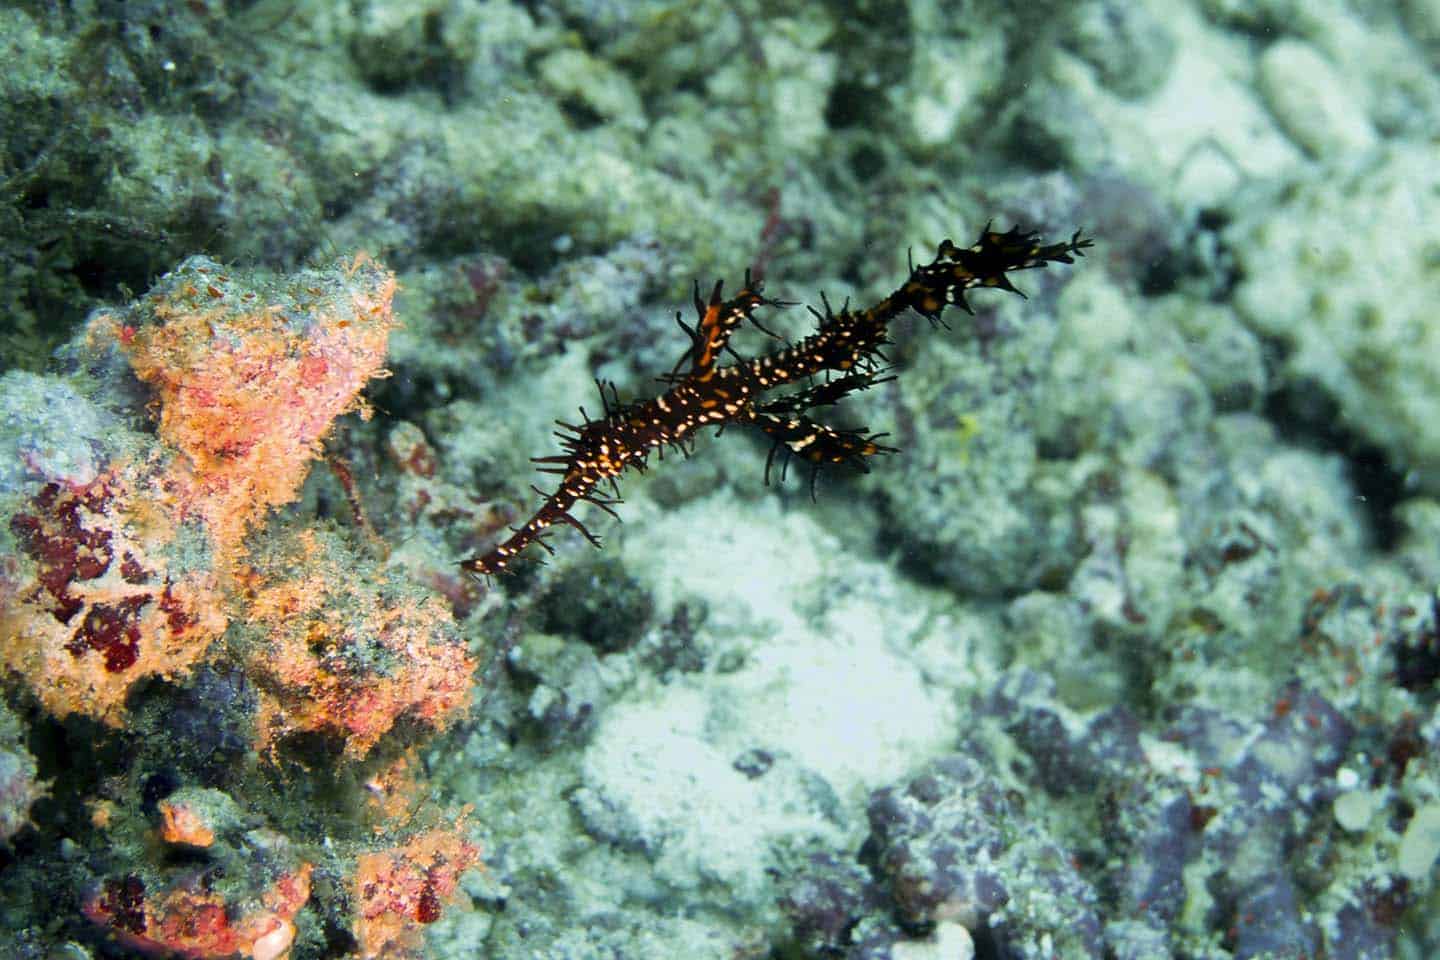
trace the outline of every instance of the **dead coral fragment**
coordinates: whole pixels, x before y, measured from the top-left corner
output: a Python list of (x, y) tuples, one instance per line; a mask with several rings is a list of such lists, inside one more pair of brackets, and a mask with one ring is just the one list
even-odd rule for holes
[(269, 508), (292, 499), (334, 418), (358, 405), (359, 392), (369, 378), (380, 375), (393, 319), (394, 276), (365, 257), (356, 260), (348, 270), (307, 271), (271, 281), (240, 282), (205, 257), (191, 257), (160, 281), (150, 293), (124, 314), (102, 315), (92, 322), (91, 335), (117, 338), (138, 377), (155, 389), (160, 405), (159, 438), (186, 455), (178, 478), (222, 545), (234, 544), (251, 522)]
[(247, 615), (248, 668), (262, 689), (260, 740), (271, 744), (287, 733), (306, 731), (330, 733), (344, 738), (346, 755), (361, 758), (404, 715), (440, 728), (466, 705), (475, 666), (456, 630), (449, 608), (441, 599), (407, 588), (369, 560), (348, 549), (338, 534), (309, 530), (264, 541), (252, 550), (253, 567), (243, 575), (251, 601)]

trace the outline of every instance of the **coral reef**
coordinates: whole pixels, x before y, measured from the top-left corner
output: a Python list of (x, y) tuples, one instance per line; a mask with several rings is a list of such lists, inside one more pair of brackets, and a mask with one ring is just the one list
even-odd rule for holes
[(443, 902), (454, 897), (460, 874), (478, 862), (478, 848), (462, 839), (458, 828), (415, 834), (398, 847), (363, 853), (358, 858), (353, 881), (357, 917), (355, 927), (361, 957), (399, 956), (417, 945), (422, 927), (439, 920)]
[(118, 350), (140, 379), (155, 386), (159, 436), (88, 437), (113, 452), (82, 475), (32, 456), (24, 501), (6, 512), (17, 559), (1, 582), (0, 625), (10, 639), (3, 653), (5, 667), (25, 677), (48, 710), (60, 717), (76, 711), (119, 725), (126, 695), (141, 678), (180, 676), (200, 659), (228, 624), (228, 585), (241, 535), (270, 508), (293, 497), (331, 422), (354, 402), (365, 381), (379, 372), (389, 327), (393, 277), (371, 265), (293, 277), (291, 290), (234, 281), (212, 262), (196, 257), (168, 275), (144, 300), (123, 312), (101, 312), (88, 325), (85, 349), (98, 357)]
[(233, 547), (250, 523), (294, 497), (335, 418), (358, 404), (361, 387), (381, 372), (393, 319), (394, 276), (362, 256), (341, 271), (300, 274), (271, 284), (239, 282), (211, 260), (189, 258), (125, 313), (102, 313), (91, 321), (91, 337), (116, 339), (137, 377), (152, 387), (159, 407), (158, 437), (165, 446), (182, 454), (166, 478), (185, 515), (201, 516), (221, 550)]
[(218, 568), (191, 564), (180, 553), (197, 538), (184, 535), (182, 515), (155, 508), (164, 482), (156, 470), (116, 463), (82, 486), (49, 481), (10, 516), (9, 527), (20, 546), (21, 563), (0, 616), (0, 625), (7, 637), (3, 659), (6, 668), (25, 677), (46, 708), (60, 717), (76, 711), (120, 725), (126, 696), (135, 683), (147, 677), (180, 675), (198, 661), (227, 624)]
[[(346, 832), (277, 807), (300, 773), (279, 774), (279, 764), (353, 765), (369, 755), (402, 719), (409, 731), (440, 729), (467, 706), (474, 665), (444, 600), (406, 583), (323, 524), (282, 523), (271, 511), (293, 500), (337, 417), (357, 407), (360, 389), (382, 371), (394, 277), (366, 259), (282, 277), (224, 269), (192, 257), (131, 306), (97, 313), (69, 351), (70, 375), (48, 382), (27, 373), (6, 377), (11, 443), (22, 468), (9, 476), (7, 533), (15, 549), (3, 570), (4, 667), (38, 709), (62, 724), (50, 736), (79, 739), (86, 728), (65, 723), (74, 715), (99, 720), (122, 736), (161, 732), (152, 749), (87, 771), (68, 765), (56, 806), (74, 815), (83, 803), (95, 833), (83, 868), (61, 871), (63, 895), (114, 941), (146, 954), (278, 960), (316, 937), (311, 913), (321, 910), (369, 956), (412, 956), (420, 929), (435, 920), (479, 850), (455, 829), (395, 829), (396, 805), (371, 810), (364, 787), (352, 785), (352, 838), (340, 852), (317, 842)], [(18, 744), (1, 755), (4, 837), (13, 838), (44, 791), (33, 762)], [(377, 907), (374, 894), (312, 896), (317, 868), (328, 891), (338, 875), (394, 893)], [(86, 416), (22, 404), (58, 394)], [(67, 438), (56, 430), (67, 419), (91, 431)], [(276, 772), (247, 782), (243, 770)]]
[(364, 757), (402, 716), (438, 729), (465, 707), (474, 665), (455, 629), (449, 607), (441, 599), (412, 588), (350, 552), (324, 531), (304, 530), (291, 539), (269, 538), (250, 552), (237, 579), (248, 600), (243, 623), (235, 632), (236, 645), (246, 650), (245, 668), (260, 692), (256, 734), (262, 744), (273, 745), (278, 738), (298, 732), (323, 732), (341, 738), (347, 756)]
[(33, 803), (46, 795), (46, 785), (38, 779), (35, 759), (21, 739), (22, 728), (18, 719), (8, 707), (0, 703), (0, 844), (9, 844), (18, 832), (30, 824), (29, 814)]
[[(1429, 493), (1440, 493), (1440, 441), (1432, 414), (1440, 402), (1440, 382), (1427, 358), (1440, 348), (1440, 338), (1429, 309), (1440, 293), (1432, 258), (1440, 239), (1436, 202), (1436, 175), (1423, 147), (1400, 146), (1348, 154), (1265, 187), (1287, 191), (1298, 214), (1281, 221), (1244, 215), (1263, 205), (1238, 206), (1231, 243), (1245, 251), (1235, 308), (1247, 324), (1287, 345), (1281, 385), (1298, 393), (1319, 387), (1332, 406), (1301, 414), (1332, 419), (1317, 426), (1347, 430), (1379, 449)], [(1322, 269), (1328, 279), (1321, 290), (1313, 289), (1310, 271)], [(1385, 225), (1397, 222), (1413, 223), (1413, 229), (1397, 233)]]
[[(286, 956), (296, 937), (295, 917), (310, 898), (313, 865), (300, 859), (293, 845), (272, 831), (256, 829), (222, 842), (202, 844), (206, 851), (202, 863), (153, 875), (146, 871), (108, 879), (85, 901), (84, 915), (112, 930), (120, 942), (155, 956), (177, 955), (195, 958), (219, 958), (239, 955), (258, 960), (277, 960)], [(161, 837), (167, 845), (194, 846), (186, 840)]]
[(1096, 894), (1070, 863), (1067, 853), (1047, 837), (1018, 829), (1016, 814), (999, 783), (986, 777), (978, 762), (966, 757), (941, 758), (900, 791), (884, 788), (872, 797), (868, 810), (878, 870), (896, 905), (901, 924), (921, 928), (946, 919), (973, 931), (984, 930), (997, 940), (1004, 954), (1037, 959), (1057, 951), (1064, 956), (1095, 956), (1101, 949)]
[[(884, 960), (1047, 955), (1216, 960), (1282, 955), (1417, 960), (1440, 953), (1440, 653), (1432, 163), (1440, 106), (1435, 3), (1277, 0), (868, 2), (403, 0), (55, 4), (18, 0), (0, 21), (0, 668), (13, 728), (0, 731), (0, 950), (24, 960), (134, 960), (159, 952), (451, 958)], [(884, 354), (905, 374), (869, 390), (852, 414), (903, 452), (869, 475), (823, 472), (812, 501), (803, 486), (763, 486), (766, 448), (739, 434), (625, 482), (624, 525), (581, 503), (574, 513), (607, 547), (556, 536), (556, 556), (487, 585), (458, 568), (522, 525), (537, 439), (606, 380), (625, 398), (663, 394), (694, 281), (751, 274), (775, 297), (873, 305), (950, 231), (992, 219), (1052, 233), (1083, 224), (1098, 242), (1084, 269), (1032, 273), (1024, 300), (979, 294), (946, 332), (897, 316)], [(760, 319), (793, 341), (814, 330), (793, 310)], [(726, 345), (755, 357), (776, 344), (740, 329)]]

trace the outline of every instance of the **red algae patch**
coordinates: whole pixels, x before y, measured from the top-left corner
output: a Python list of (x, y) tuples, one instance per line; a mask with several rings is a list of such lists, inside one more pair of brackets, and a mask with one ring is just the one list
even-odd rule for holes
[(227, 625), (217, 574), (209, 568), (184, 569), (174, 546), (183, 534), (177, 519), (149, 502), (149, 487), (157, 480), (151, 467), (115, 465), (83, 487), (48, 483), (8, 520), (29, 575), (0, 613), (0, 630), (8, 640), (0, 650), (0, 662), (24, 678), (47, 709), (58, 717), (79, 712), (118, 726), (127, 691), (140, 677), (176, 675), (190, 669)]

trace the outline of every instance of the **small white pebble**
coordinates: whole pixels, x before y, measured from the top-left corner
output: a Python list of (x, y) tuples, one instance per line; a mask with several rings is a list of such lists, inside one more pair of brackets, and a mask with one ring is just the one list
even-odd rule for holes
[(251, 953), (253, 960), (281, 960), (287, 953), (295, 938), (296, 929), (293, 923), (283, 919), (276, 928), (255, 940)]
[(892, 960), (974, 960), (974, 944), (968, 929), (958, 923), (939, 923), (930, 938), (922, 941), (907, 941), (895, 944), (891, 951)]
[(1440, 858), (1440, 802), (1432, 802), (1420, 808), (1412, 817), (1401, 839), (1397, 858), (1399, 872), (1408, 879), (1417, 881), (1427, 876)]

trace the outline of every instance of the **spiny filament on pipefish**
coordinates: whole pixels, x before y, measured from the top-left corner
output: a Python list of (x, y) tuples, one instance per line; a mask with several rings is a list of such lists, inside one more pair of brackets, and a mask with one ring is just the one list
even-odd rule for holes
[[(741, 291), (724, 300), (720, 281), (703, 300), (697, 284), (694, 299), (698, 320), (693, 328), (676, 318), (692, 342), (670, 373), (659, 378), (670, 388), (657, 397), (622, 404), (613, 384), (598, 382), (604, 415), (592, 420), (581, 407), (581, 423), (558, 422), (563, 453), (534, 459), (542, 471), (560, 476), (558, 488), (550, 494), (532, 487), (544, 502), (528, 521), (487, 553), (474, 555), (460, 564), (467, 573), (480, 577), (501, 572), (531, 543), (554, 553), (544, 540), (550, 527), (563, 523), (575, 528), (595, 547), (601, 543), (571, 512), (582, 501), (614, 515), (620, 501), (617, 479), (626, 469), (645, 470), (650, 452), (670, 447), (688, 456), (695, 433), (705, 426), (753, 425), (773, 440), (764, 473), (767, 484), (776, 453), (785, 457), (780, 474), (791, 456), (810, 462), (812, 497), (816, 470), (826, 464), (852, 463), (866, 470), (866, 458), (897, 451), (864, 429), (839, 429), (810, 419), (809, 412), (894, 378), (881, 348), (889, 344), (889, 323), (910, 309), (941, 327), (943, 310), (953, 305), (972, 313), (965, 294), (972, 289), (991, 288), (1019, 294), (1007, 274), (1057, 263), (1070, 263), (1094, 242), (1077, 231), (1066, 241), (1043, 245), (1038, 234), (1016, 228), (1001, 233), (986, 227), (972, 246), (963, 249), (945, 239), (931, 262), (912, 266), (909, 277), (897, 290), (866, 310), (851, 311), (847, 302), (837, 313), (822, 295), (823, 312), (810, 308), (818, 328), (802, 339), (755, 358), (742, 358), (729, 347), (730, 336), (746, 321), (779, 340), (754, 317), (758, 308), (788, 305), (765, 297), (748, 271)], [(721, 355), (734, 360), (721, 366)], [(607, 483), (612, 495), (599, 491)]]

